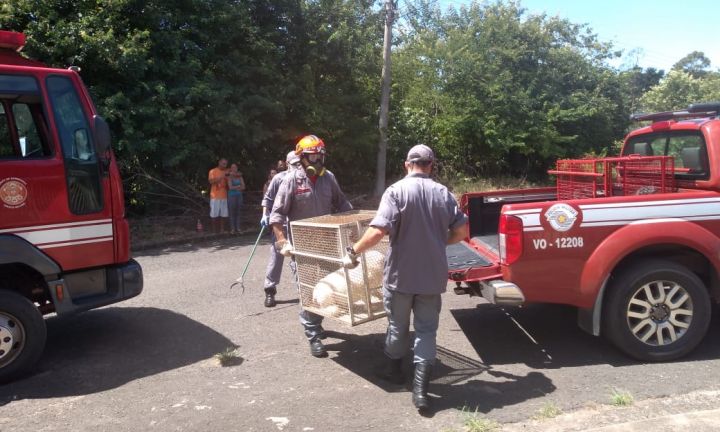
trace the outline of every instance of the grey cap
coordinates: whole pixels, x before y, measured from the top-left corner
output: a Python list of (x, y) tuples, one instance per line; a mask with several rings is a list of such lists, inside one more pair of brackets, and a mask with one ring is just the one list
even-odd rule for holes
[(427, 161), (431, 162), (435, 160), (434, 153), (432, 149), (426, 145), (422, 144), (419, 144), (414, 146), (409, 150), (406, 161), (409, 162), (416, 162)]
[(291, 165), (300, 162), (300, 158), (299, 157), (295, 152), (294, 150), (288, 153), (286, 157), (286, 162)]

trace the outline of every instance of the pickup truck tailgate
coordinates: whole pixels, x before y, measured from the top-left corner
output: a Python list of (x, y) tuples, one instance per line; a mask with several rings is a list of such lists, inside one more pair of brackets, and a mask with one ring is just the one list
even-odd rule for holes
[(446, 250), (446, 254), (448, 262), (448, 276), (451, 280), (461, 282), (479, 281), (500, 277), (499, 259), (496, 246), (497, 240), (497, 234), (486, 239), (480, 237), (447, 246)]
[(507, 204), (546, 201), (556, 199), (556, 188), (535, 188), (519, 190), (506, 190), (486, 192), (465, 193), (461, 199), (461, 209), (468, 215), (470, 239), (447, 247), (446, 251), (449, 267), (449, 279), (458, 282), (474, 282), (501, 278), (498, 247), (498, 226), (502, 207)]

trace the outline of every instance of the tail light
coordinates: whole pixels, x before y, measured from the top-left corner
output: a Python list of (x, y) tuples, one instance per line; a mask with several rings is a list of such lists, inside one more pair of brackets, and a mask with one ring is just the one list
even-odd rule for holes
[(516, 216), (508, 215), (501, 215), (499, 226), (499, 252), (501, 264), (509, 265), (515, 262), (521, 256), (523, 249), (523, 226), (522, 219)]
[(650, 128), (654, 131), (659, 131), (668, 130), (671, 128), (671, 124), (675, 122), (670, 120), (666, 120), (664, 121), (657, 121), (652, 123)]

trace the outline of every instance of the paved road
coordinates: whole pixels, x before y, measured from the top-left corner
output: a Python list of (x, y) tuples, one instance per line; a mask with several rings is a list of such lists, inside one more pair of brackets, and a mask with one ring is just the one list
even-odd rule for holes
[[(145, 271), (145, 292), (134, 300), (65, 319), (48, 318), (49, 344), (36, 374), (0, 388), (0, 431), (100, 430), (263, 431), (461, 430), (464, 409), (503, 423), (523, 421), (550, 402), (567, 412), (590, 404), (605, 404), (615, 389), (629, 392), (637, 399), (718, 389), (717, 372), (720, 365), (720, 323), (715, 315), (709, 336), (698, 350), (685, 360), (667, 364), (639, 364), (626, 358), (601, 339), (584, 334), (576, 326), (572, 308), (544, 305), (505, 309), (485, 304), (476, 298), (446, 293), (438, 338), (440, 362), (431, 387), (437, 409), (430, 418), (420, 417), (411, 406), (408, 389), (384, 384), (372, 376), (373, 365), (381, 354), (384, 320), (351, 328), (326, 320), (330, 358), (312, 359), (297, 318), (298, 304), (287, 271), (283, 276), (278, 308), (267, 309), (262, 306), (262, 280), (268, 244), (261, 246), (245, 278), (246, 294), (228, 288), (245, 264), (255, 238), (242, 237), (202, 246), (181, 246), (136, 254)], [(241, 357), (232, 367), (220, 367), (212, 356), (232, 346)]]

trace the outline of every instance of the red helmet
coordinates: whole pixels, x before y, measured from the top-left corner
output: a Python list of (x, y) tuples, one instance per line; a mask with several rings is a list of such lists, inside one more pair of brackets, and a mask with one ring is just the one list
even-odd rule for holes
[(297, 155), (301, 155), (303, 153), (325, 153), (325, 146), (323, 140), (314, 135), (306, 135), (297, 142), (295, 152)]

